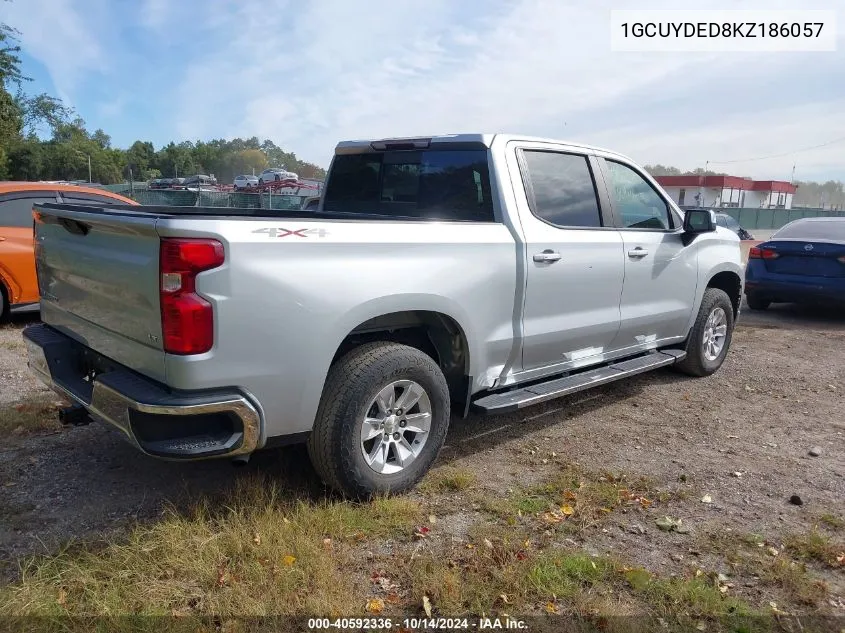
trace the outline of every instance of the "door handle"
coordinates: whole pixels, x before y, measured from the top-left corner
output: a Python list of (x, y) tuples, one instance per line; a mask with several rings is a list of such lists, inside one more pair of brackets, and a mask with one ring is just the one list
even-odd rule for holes
[(632, 258), (642, 258), (648, 255), (648, 250), (641, 247), (637, 247), (628, 251), (628, 256)]
[(560, 260), (562, 256), (558, 253), (548, 249), (541, 252), (533, 255), (533, 261), (539, 263), (552, 263), (556, 262)]

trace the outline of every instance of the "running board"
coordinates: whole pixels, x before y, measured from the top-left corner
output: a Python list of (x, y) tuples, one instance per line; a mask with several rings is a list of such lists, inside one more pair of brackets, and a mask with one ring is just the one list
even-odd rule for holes
[(674, 364), (686, 358), (686, 352), (681, 350), (663, 350), (615, 363), (609, 365), (507, 392), (497, 393), (485, 396), (473, 402), (473, 406), (485, 413), (507, 413), (580, 391), (612, 382), (661, 367)]

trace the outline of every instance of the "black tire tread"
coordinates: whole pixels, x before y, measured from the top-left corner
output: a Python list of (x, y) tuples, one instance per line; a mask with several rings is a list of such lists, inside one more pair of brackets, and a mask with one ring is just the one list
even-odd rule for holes
[[(307, 444), (311, 461), (318, 474), (326, 485), (354, 497), (369, 496), (369, 492), (362, 483), (344, 475), (336, 450), (351, 450), (338, 434), (341, 430), (338, 420), (355, 406), (357, 393), (372, 383), (372, 378), (398, 365), (406, 367), (416, 365), (425, 370), (436, 370), (434, 374), (446, 394), (447, 420), (448, 416), (448, 387), (441, 371), (433, 359), (417, 349), (397, 343), (382, 341), (364, 344), (350, 351), (330, 368), (316, 416), (314, 425)], [(434, 425), (428, 441), (438, 443), (438, 453), (446, 434), (448, 424), (442, 428), (441, 437), (434, 436)], [(351, 461), (352, 456), (347, 454), (346, 459)]]

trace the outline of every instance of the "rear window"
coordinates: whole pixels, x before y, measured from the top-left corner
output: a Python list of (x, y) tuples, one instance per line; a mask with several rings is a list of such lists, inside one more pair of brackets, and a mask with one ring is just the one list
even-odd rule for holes
[(337, 155), (333, 162), (324, 197), (323, 210), (329, 212), (364, 213), (402, 217), (491, 222), (494, 218), (486, 150), (425, 150), (421, 151), (390, 151), (379, 153)]
[(845, 241), (845, 219), (830, 219), (832, 220), (812, 221), (796, 221), (785, 226), (776, 232), (771, 238), (833, 241)]

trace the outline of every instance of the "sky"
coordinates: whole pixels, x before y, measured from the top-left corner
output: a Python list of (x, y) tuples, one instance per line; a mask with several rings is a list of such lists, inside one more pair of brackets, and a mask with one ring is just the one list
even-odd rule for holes
[(58, 95), (84, 118), (90, 130), (103, 128), (120, 148), (139, 140), (152, 141), (157, 148), (170, 141), (259, 136), (324, 167), (339, 140), (469, 132), (510, 132), (577, 141), (614, 149), (643, 164), (661, 164), (690, 169), (710, 163), (710, 169), (760, 179), (790, 179), (794, 165), (796, 180), (845, 180), (845, 4), (838, 0), (785, 1), (699, 0), (696, 9), (837, 9), (837, 52), (800, 53), (635, 53), (610, 51), (610, 9), (685, 8), (685, 1), (525, 0), (14, 0), (0, 3), (0, 20), (20, 30), (24, 73), (34, 78), (26, 90)]

